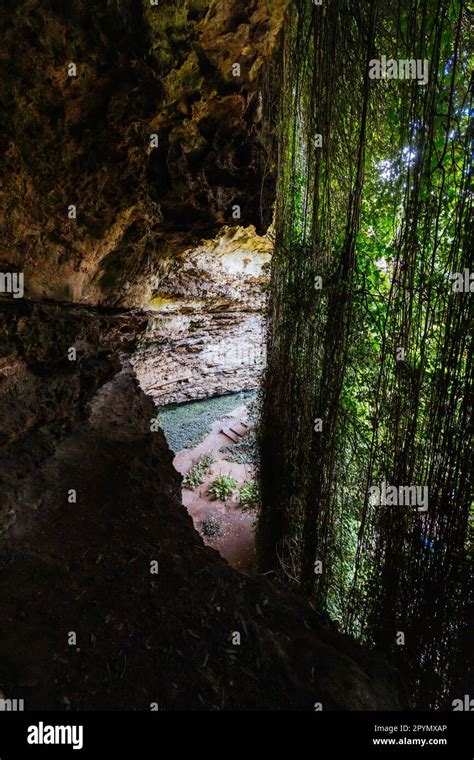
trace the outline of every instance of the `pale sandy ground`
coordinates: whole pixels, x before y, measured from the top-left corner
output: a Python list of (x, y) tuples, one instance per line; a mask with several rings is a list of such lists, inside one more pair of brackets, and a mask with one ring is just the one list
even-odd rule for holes
[(238, 503), (238, 487), (232, 498), (226, 502), (210, 500), (207, 494), (207, 488), (214, 478), (222, 474), (232, 475), (237, 481), (239, 488), (245, 481), (254, 478), (254, 469), (253, 465), (230, 462), (224, 459), (219, 450), (226, 446), (232, 446), (232, 442), (219, 431), (240, 420), (247, 422), (247, 407), (243, 405), (213, 424), (211, 431), (199, 445), (191, 449), (185, 449), (177, 453), (174, 460), (174, 466), (184, 476), (204, 453), (212, 453), (215, 459), (211, 473), (200, 486), (193, 491), (183, 488), (183, 501), (199, 532), (201, 522), (211, 516), (219, 520), (223, 534), (214, 538), (203, 536), (205, 543), (219, 551), (229, 564), (237, 569), (247, 572), (255, 572), (254, 531), (255, 511), (243, 511)]

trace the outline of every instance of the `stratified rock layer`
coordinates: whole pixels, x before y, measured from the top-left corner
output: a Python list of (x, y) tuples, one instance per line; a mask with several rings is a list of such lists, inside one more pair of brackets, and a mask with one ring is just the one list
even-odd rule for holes
[(133, 361), (142, 388), (154, 398), (157, 404), (188, 401), (257, 387), (265, 364), (264, 345), (264, 322), (265, 294), (269, 278), (271, 243), (269, 239), (255, 234), (255, 229), (226, 229), (220, 237), (184, 254), (176, 263), (174, 271), (161, 282), (152, 301), (148, 327)]

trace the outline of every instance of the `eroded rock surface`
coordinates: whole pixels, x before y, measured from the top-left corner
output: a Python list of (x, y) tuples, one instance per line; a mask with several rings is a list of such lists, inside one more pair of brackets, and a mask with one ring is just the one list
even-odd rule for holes
[(264, 315), (272, 245), (268, 237), (258, 236), (253, 229), (226, 229), (220, 237), (184, 254), (168, 277), (161, 282), (150, 305), (148, 328), (141, 341), (133, 363), (142, 387), (160, 405), (203, 398), (257, 387), (265, 364)]
[[(271, 221), (274, 192), (274, 164), (270, 149), (271, 100), (264, 98), (287, 0), (211, 0), (161, 0), (156, 7), (142, 0), (22, 0), (1, 5), (0, 30), (2, 39), (0, 111), (2, 115), (0, 150), (3, 180), (0, 189), (0, 271), (24, 271), (26, 296), (137, 307), (150, 296), (149, 279), (168, 272), (178, 253), (214, 235), (223, 224), (255, 225), (261, 233)], [(240, 206), (240, 221), (233, 216), (233, 207)], [(234, 64), (240, 65), (240, 75), (234, 76)], [(158, 146), (150, 139), (157, 134)]]
[(0, 531), (31, 510), (40, 508), (43, 502), (43, 489), (47, 486), (37, 478), (28, 481), (23, 474), (31, 467), (38, 467), (50, 454), (75, 421), (84, 417), (87, 405), (99, 387), (112, 377), (121, 367), (121, 356), (133, 351), (138, 334), (146, 327), (146, 317), (122, 312), (100, 311), (75, 305), (5, 300), (0, 298)]

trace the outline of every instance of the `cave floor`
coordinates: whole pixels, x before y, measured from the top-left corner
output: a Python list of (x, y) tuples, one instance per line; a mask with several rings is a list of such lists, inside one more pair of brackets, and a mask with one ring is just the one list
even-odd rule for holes
[[(182, 500), (193, 520), (205, 543), (218, 551), (228, 561), (231, 566), (241, 571), (251, 573), (256, 572), (255, 541), (254, 529), (256, 517), (256, 510), (243, 510), (239, 504), (238, 489), (255, 475), (255, 468), (253, 464), (242, 462), (230, 461), (227, 449), (231, 451), (236, 445), (221, 431), (240, 422), (249, 424), (247, 436), (251, 429), (249, 422), (247, 405), (243, 404), (213, 423), (211, 430), (197, 446), (177, 452), (174, 461), (174, 468), (184, 476), (204, 454), (212, 454), (215, 460), (209, 474), (200, 486), (193, 490), (183, 488)], [(208, 486), (217, 476), (226, 474), (234, 477), (237, 482), (237, 489), (228, 501), (211, 501), (208, 492)], [(212, 537), (206, 536), (201, 529), (202, 522), (211, 517), (218, 521), (220, 528), (220, 535)]]

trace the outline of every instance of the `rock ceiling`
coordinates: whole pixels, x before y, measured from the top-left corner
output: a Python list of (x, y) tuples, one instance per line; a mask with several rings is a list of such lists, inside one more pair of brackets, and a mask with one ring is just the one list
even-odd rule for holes
[(273, 68), (286, 0), (162, 1), (156, 6), (131, 0), (77, 0), (73, 2), (25, 0), (0, 12), (3, 43), (1, 111), (5, 114), (0, 145), (3, 175), (0, 191), (0, 223), (2, 230), (0, 266), (25, 272), (25, 296), (116, 306), (140, 306), (152, 279), (160, 278), (178, 254), (217, 234), (222, 225), (254, 226), (259, 234), (266, 230), (271, 220), (274, 189), (274, 168), (269, 135), (273, 110), (264, 96)]

